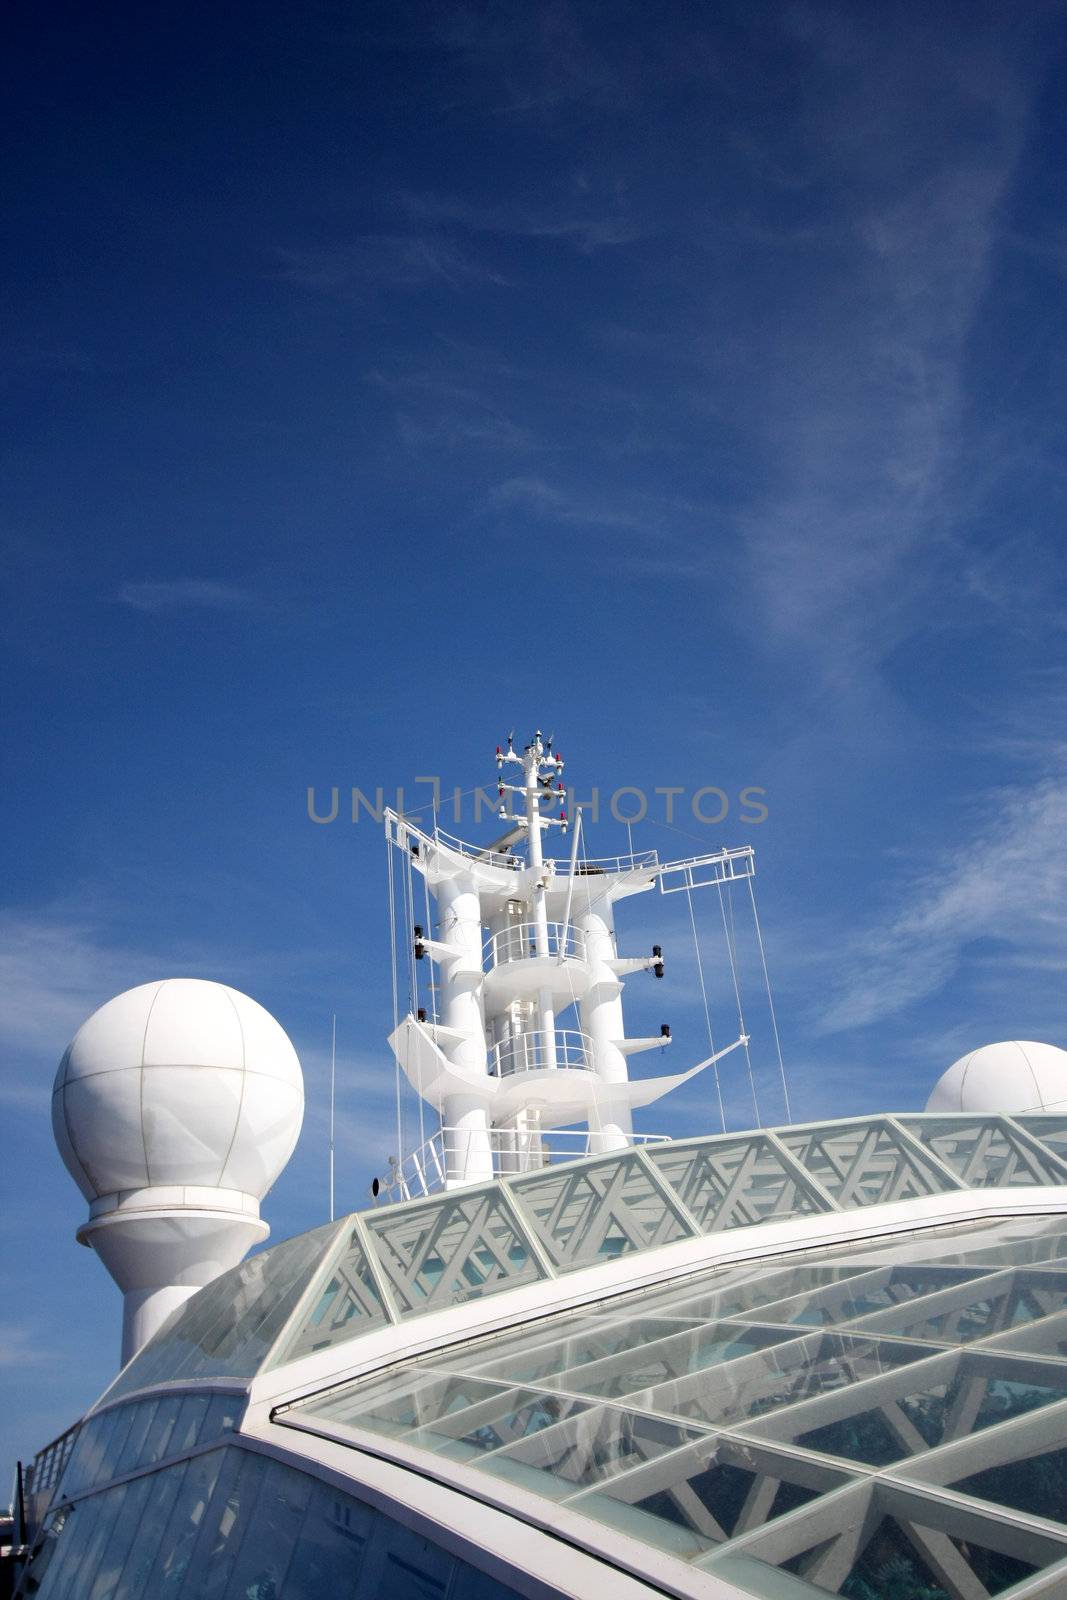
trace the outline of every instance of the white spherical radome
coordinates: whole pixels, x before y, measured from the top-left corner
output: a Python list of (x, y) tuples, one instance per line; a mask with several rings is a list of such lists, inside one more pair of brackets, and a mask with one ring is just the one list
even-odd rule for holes
[(287, 1162), (299, 1135), (305, 1103), (299, 1059), (285, 1031), (263, 1007), (242, 992), (208, 980), (174, 978), (141, 985), (111, 999), (83, 1024), (61, 1060), (53, 1091), (53, 1124), (56, 1141), (70, 1173), (89, 1202), (125, 1191), (180, 1185), (239, 1191), (261, 1200)]
[(1067, 1112), (1067, 1051), (1046, 1043), (1031, 1041), (1001, 1041), (973, 1050), (953, 1063), (936, 1083), (925, 1107), (928, 1112), (1020, 1114), (1026, 1112)]

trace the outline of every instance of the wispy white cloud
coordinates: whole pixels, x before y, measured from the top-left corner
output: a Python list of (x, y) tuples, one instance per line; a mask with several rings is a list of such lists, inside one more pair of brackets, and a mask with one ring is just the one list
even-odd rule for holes
[(529, 240), (555, 241), (573, 246), (580, 254), (593, 254), (600, 250), (631, 243), (649, 234), (649, 223), (629, 211), (621, 196), (615, 196), (609, 205), (594, 206), (580, 193), (563, 197), (552, 206), (543, 204), (538, 208), (512, 202), (499, 205), (481, 206), (450, 197), (405, 193), (400, 201), (413, 221), (429, 222), (477, 233)]
[(525, 453), (534, 447), (532, 432), (507, 418), (487, 414), (462, 417), (446, 414), (430, 418), (401, 411), (397, 417), (397, 429), (402, 442), (415, 450), (435, 445), (450, 449), (459, 447), (516, 453)]
[(133, 957), (133, 953), (108, 944), (90, 922), (61, 913), (0, 911), (0, 1028), (9, 1042), (1, 1093), (7, 1102), (22, 1103), (34, 1094), (35, 1084), (19, 1075), (17, 1056), (45, 1056), (56, 1061), (74, 1032), (96, 1006), (137, 980), (129, 975), (142, 969), (144, 961)]
[[(340, 1037), (336, 1065), (336, 1145), (340, 1160), (371, 1174), (384, 1169), (389, 1153), (395, 1153), (396, 1137), (395, 1091), (393, 1062), (385, 1042), (374, 1052), (355, 1047)], [(330, 1052), (318, 1046), (305, 1046), (299, 1051), (306, 1089), (305, 1137), (314, 1148), (326, 1149), (328, 1141), (330, 1069)], [(409, 1145), (418, 1142), (409, 1136)], [(408, 1100), (405, 1084), (405, 1107)]]
[(239, 585), (203, 579), (176, 579), (134, 581), (123, 584), (118, 595), (120, 602), (136, 610), (147, 612), (165, 612), (197, 609), (224, 612), (247, 610), (256, 604), (256, 595), (249, 589)]
[(1014, 962), (1061, 971), (1067, 931), (1067, 859), (1062, 846), (1067, 833), (1067, 774), (1057, 770), (1028, 785), (1003, 790), (988, 801), (983, 818), (962, 841), (926, 871), (914, 877), (903, 901), (884, 921), (851, 938), (843, 958), (841, 942), (835, 945), (836, 960), (844, 962), (844, 976), (835, 986), (828, 970), (830, 1002), (820, 1011), (815, 1024), (821, 1032), (839, 1032), (880, 1021), (939, 991), (957, 972), (977, 941), (996, 941), (998, 966)]
[(517, 509), (542, 520), (578, 526), (637, 530), (649, 526), (636, 507), (613, 505), (584, 492), (563, 490), (537, 476), (514, 477), (498, 484), (489, 491), (488, 502), (492, 509), (502, 511)]
[(497, 397), (499, 379), (491, 384), (476, 375), (464, 381), (447, 373), (437, 374), (423, 370), (389, 376), (377, 370), (368, 374), (368, 381), (390, 396), (397, 405), (397, 429), (403, 443), (417, 450), (430, 445), (451, 449), (463, 447), (524, 455), (536, 446), (534, 431), (516, 421)]
[[(979, 442), (968, 394), (968, 351), (1007, 234), (1003, 210), (1025, 141), (1041, 79), (1036, 56), (1008, 49), (998, 26), (977, 25), (965, 39), (930, 16), (861, 28), (830, 8), (799, 3), (781, 15), (786, 46), (804, 57), (789, 162), (805, 190), (804, 216), (819, 223), (796, 281), (766, 325), (726, 329), (712, 356), (717, 380), (734, 382), (735, 418), (767, 459), (763, 488), (732, 521), (739, 535), (738, 583), (759, 608), (766, 644), (797, 653), (819, 678), (844, 688), (875, 677), (891, 652), (942, 608), (937, 595), (955, 582), (963, 524), (980, 507), (968, 459), (981, 454), (986, 489), (1009, 464)], [(752, 148), (760, 175), (775, 156), (755, 134), (738, 148)]]
[[(138, 984), (173, 975), (201, 976), (255, 990), (268, 973), (274, 982), (281, 966), (290, 985), (298, 988), (303, 953), (284, 956), (281, 963), (269, 953), (234, 948), (221, 954), (184, 939), (134, 944), (117, 932), (105, 893), (79, 893), (66, 902), (29, 909), (0, 909), (0, 1029), (9, 1045), (0, 1069), (0, 1097), (11, 1104), (27, 1104), (34, 1100), (39, 1081), (34, 1074), (40, 1061), (55, 1063), (75, 1031), (97, 1007), (119, 993)], [(96, 901), (96, 911), (85, 909), (88, 901)]]
[(17, 1373), (27, 1366), (47, 1365), (59, 1361), (59, 1352), (43, 1343), (39, 1327), (31, 1322), (0, 1321), (0, 1368), (7, 1368)]
[(473, 285), (505, 285), (508, 280), (497, 269), (448, 238), (434, 234), (412, 232), (365, 235), (348, 244), (321, 248), (281, 247), (275, 251), (277, 279), (308, 290), (329, 294), (356, 290), (368, 286), (414, 289), (444, 285), (458, 290)]
[(583, 16), (581, 8), (558, 0), (490, 12), (467, 6), (438, 8), (432, 24), (441, 43), (467, 61), (469, 86), (461, 95), (461, 104), (486, 103), (499, 117), (553, 119), (574, 109), (624, 107), (637, 91), (635, 70), (645, 65), (647, 57), (636, 58), (624, 47), (616, 48), (612, 30), (606, 35)]

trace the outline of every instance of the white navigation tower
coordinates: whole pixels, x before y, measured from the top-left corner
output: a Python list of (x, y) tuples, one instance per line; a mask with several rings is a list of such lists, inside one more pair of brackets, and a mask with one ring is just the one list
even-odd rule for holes
[(497, 751), (499, 813), (512, 822), (507, 832), (488, 847), (470, 845), (435, 828), (428, 833), (394, 810), (385, 811), (387, 839), (402, 856), (401, 871), (421, 874), (437, 908), (433, 927), (412, 923), (410, 954), (434, 962), (431, 1004), (401, 1018), (389, 1041), (400, 1067), (416, 1091), (441, 1117), (441, 1128), (402, 1164), (385, 1186), (405, 1193), (469, 1184), (540, 1166), (549, 1157), (544, 1136), (553, 1130), (583, 1126), (589, 1131), (575, 1153), (611, 1151), (633, 1142), (632, 1111), (649, 1105), (748, 1041), (746, 1033), (683, 1073), (630, 1081), (628, 1057), (671, 1043), (668, 1024), (652, 1037), (626, 1036), (621, 995), (625, 975), (648, 970), (663, 976), (663, 950), (655, 944), (647, 955), (619, 955), (614, 926), (614, 903), (657, 886), (664, 893), (730, 883), (753, 876), (753, 850), (746, 846), (661, 864), (655, 851), (597, 860), (578, 856), (582, 815), (577, 813), (568, 859), (555, 859), (544, 851), (548, 830), (569, 831), (563, 758), (538, 731), (520, 753), (510, 738)]

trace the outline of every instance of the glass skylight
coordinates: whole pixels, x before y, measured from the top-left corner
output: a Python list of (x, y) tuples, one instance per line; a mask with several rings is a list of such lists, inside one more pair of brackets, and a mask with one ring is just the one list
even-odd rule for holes
[(343, 1224), (331, 1223), (262, 1251), (217, 1278), (187, 1301), (123, 1370), (106, 1395), (109, 1401), (135, 1390), (178, 1379), (223, 1378), (251, 1378), (265, 1360)]
[[(346, 1342), (376, 1326), (403, 1320), (701, 1235), (969, 1189), (1067, 1186), (1067, 1119), (1046, 1116), (996, 1117), (908, 1115), (872, 1117), (637, 1147), (361, 1213), (262, 1251), (204, 1288), (181, 1308), (120, 1376), (107, 1398), (179, 1378), (251, 1378), (265, 1362), (278, 1363)], [(886, 1329), (899, 1336), (907, 1332), (906, 1280), (899, 1278), (886, 1305)], [(960, 1315), (979, 1326), (982, 1314), (977, 1307)]]
[(930, 1600), (975, 1600), (1012, 1593), (1024, 1579), (1053, 1572), (1067, 1593), (1067, 1220), (1012, 1218), (918, 1231), (771, 1263), (710, 1269), (667, 1287), (636, 1291), (505, 1334), (480, 1337), (295, 1403), (275, 1419), (356, 1446), (367, 1434), (430, 1454), (496, 1499), (526, 1490), (765, 1596), (833, 1594), (868, 1600), (898, 1593)]

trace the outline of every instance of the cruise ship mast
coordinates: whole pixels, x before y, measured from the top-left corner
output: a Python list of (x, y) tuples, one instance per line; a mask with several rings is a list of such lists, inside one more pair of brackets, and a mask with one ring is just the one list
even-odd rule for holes
[[(578, 856), (582, 819), (576, 811), (569, 855), (561, 860), (545, 853), (550, 829), (566, 836), (569, 826), (563, 757), (539, 731), (520, 752), (510, 736), (497, 753), (499, 811), (512, 825), (489, 847), (466, 843), (439, 830), (426, 832), (392, 808), (385, 811), (392, 895), (397, 864), (408, 885), (403, 904), (414, 913), (413, 873), (421, 874), (437, 912), (431, 927), (414, 922), (400, 942), (410, 964), (413, 1010), (399, 1020), (389, 1038), (400, 1072), (440, 1118), (441, 1128), (373, 1187), (393, 1198), (466, 1185), (540, 1167), (559, 1152), (559, 1139), (549, 1148), (545, 1135), (569, 1129), (574, 1156), (613, 1151), (635, 1142), (632, 1124), (633, 1110), (653, 1103), (749, 1042), (741, 1017), (738, 1038), (681, 1073), (630, 1080), (628, 1057), (672, 1042), (668, 1024), (652, 1037), (627, 1036), (621, 995), (627, 975), (647, 971), (662, 978), (665, 955), (657, 943), (644, 955), (619, 955), (613, 918), (616, 901), (658, 887), (664, 893), (726, 886), (754, 875), (754, 851), (744, 846), (662, 863), (655, 851), (594, 860)], [(418, 1005), (417, 961), (433, 962), (429, 1007)], [(398, 1014), (398, 982), (394, 975), (394, 1014)]]

